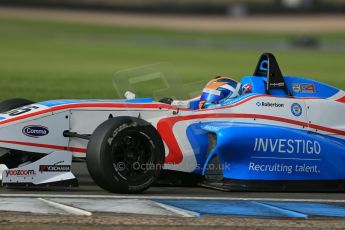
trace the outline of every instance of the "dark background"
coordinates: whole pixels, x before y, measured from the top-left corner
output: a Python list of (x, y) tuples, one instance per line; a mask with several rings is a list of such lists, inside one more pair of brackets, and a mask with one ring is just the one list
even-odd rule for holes
[(326, 13), (341, 14), (345, 13), (345, 0), (211, 0), (124, 0), (1, 0), (0, 5), (15, 6), (42, 7), (65, 8), (112, 11), (133, 12), (160, 13), (180, 14), (229, 15), (235, 15), (260, 14), (310, 14), (322, 14)]

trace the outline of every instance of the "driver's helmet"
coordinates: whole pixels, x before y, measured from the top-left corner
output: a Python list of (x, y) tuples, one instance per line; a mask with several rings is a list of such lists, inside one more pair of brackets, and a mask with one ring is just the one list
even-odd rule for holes
[(241, 92), (241, 83), (233, 79), (226, 77), (217, 77), (209, 81), (209, 82), (204, 89), (201, 96), (199, 106), (200, 109), (204, 109), (207, 108), (221, 105), (226, 101), (237, 97), (240, 96)]

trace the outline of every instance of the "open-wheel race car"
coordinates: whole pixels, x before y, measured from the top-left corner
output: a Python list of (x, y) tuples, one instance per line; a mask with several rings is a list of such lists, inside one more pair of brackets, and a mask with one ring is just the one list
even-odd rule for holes
[(204, 89), (201, 96), (187, 101), (178, 101), (168, 98), (157, 102), (149, 98), (118, 100), (55, 100), (36, 103), (21, 99), (6, 100), (0, 104), (0, 161), (2, 173), (2, 184), (9, 187), (16, 186), (39, 186), (59, 184), (71, 185), (76, 183), (76, 179), (70, 169), (73, 159), (85, 159), (90, 174), (96, 184), (108, 191), (123, 193), (138, 193), (144, 191), (159, 180), (169, 180), (169, 174), (184, 178), (191, 174), (195, 183), (214, 188), (225, 190), (258, 191), (338, 191), (345, 190), (345, 92), (339, 89), (313, 80), (282, 75), (275, 58), (272, 54), (267, 53), (262, 55), (253, 76), (244, 76), (240, 83), (224, 77), (215, 78)]

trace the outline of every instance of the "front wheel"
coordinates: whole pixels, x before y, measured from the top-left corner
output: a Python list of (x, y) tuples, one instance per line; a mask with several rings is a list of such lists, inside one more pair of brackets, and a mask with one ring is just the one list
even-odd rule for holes
[(141, 119), (130, 117), (117, 117), (108, 120), (103, 123), (96, 129), (92, 135), (88, 145), (86, 159), (89, 172), (95, 183), (104, 189), (112, 192), (121, 193), (139, 193), (149, 188), (155, 181), (161, 172), (165, 157), (165, 152), (163, 143), (160, 136), (155, 128), (147, 122)]

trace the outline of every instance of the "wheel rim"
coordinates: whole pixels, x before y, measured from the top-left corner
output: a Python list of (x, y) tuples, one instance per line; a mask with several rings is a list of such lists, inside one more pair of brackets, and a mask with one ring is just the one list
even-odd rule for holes
[(136, 131), (124, 131), (112, 140), (111, 147), (111, 157), (114, 168), (123, 179), (129, 181), (135, 180), (136, 178), (140, 177), (152, 168), (153, 164), (154, 154), (154, 145), (149, 137), (143, 133)]

